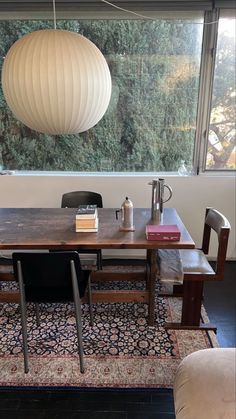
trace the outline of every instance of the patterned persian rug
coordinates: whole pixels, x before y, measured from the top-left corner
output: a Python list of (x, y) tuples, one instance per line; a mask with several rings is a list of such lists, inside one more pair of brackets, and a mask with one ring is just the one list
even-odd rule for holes
[[(77, 338), (73, 304), (40, 305), (40, 327), (36, 326), (34, 306), (28, 304), (28, 337), (30, 360), (30, 370), (28, 374), (24, 374), (20, 314), (18, 304), (0, 304), (0, 387), (28, 387), (49, 388), (62, 387), (71, 388), (75, 387), (86, 388), (147, 388), (172, 387), (176, 370), (181, 360), (187, 355), (198, 350), (218, 346), (214, 332), (196, 331), (166, 331), (163, 326), (166, 321), (179, 321), (181, 311), (181, 298), (158, 297), (159, 288), (157, 285), (156, 300), (156, 320), (154, 328), (147, 325), (147, 305), (140, 303), (102, 303), (94, 305), (94, 327), (89, 326), (89, 319), (88, 304), (83, 304), (83, 335), (85, 359), (85, 373), (81, 374), (79, 368), (79, 359), (77, 353)], [(120, 284), (113, 283), (109, 286), (119, 288)], [(130, 287), (143, 287), (142, 283), (136, 284)], [(203, 317), (207, 320), (206, 314), (203, 307)]]

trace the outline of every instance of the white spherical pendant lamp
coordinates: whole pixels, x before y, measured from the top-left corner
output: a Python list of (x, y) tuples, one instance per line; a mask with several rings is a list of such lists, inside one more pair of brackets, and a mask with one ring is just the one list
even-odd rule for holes
[(103, 116), (109, 104), (111, 93), (111, 76), (106, 60), (98, 48), (90, 40), (76, 33), (57, 29), (34, 31), (14, 43), (5, 57), (2, 73), (2, 87), (8, 105), (18, 120), (19, 120), (32, 129), (47, 134), (72, 134), (85, 131), (96, 125)]

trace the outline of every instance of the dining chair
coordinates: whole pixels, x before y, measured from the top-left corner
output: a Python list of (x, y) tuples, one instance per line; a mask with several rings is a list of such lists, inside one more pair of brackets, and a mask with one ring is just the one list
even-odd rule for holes
[(79, 206), (80, 205), (97, 205), (98, 209), (103, 207), (103, 202), (101, 194), (95, 192), (89, 191), (71, 191), (73, 192), (64, 193), (62, 196), (61, 207), (63, 208), (67, 207), (71, 208), (75, 208)]
[[(98, 209), (103, 207), (103, 202), (101, 194), (95, 192), (89, 191), (71, 191), (73, 192), (64, 193), (62, 196), (61, 207), (64, 208), (76, 208), (80, 205), (97, 205)], [(81, 254), (95, 254), (97, 259), (97, 269), (100, 270), (102, 269), (102, 253), (101, 249), (75, 249)]]
[(88, 296), (90, 315), (90, 322), (93, 326), (93, 317), (91, 301), (90, 272), (81, 269), (79, 254), (74, 251), (62, 251), (64, 252), (34, 253), (30, 253), (14, 252), (12, 256), (14, 273), (16, 279), (19, 284), (21, 317), (24, 359), (24, 369), (27, 374), (29, 370), (29, 362), (27, 332), (27, 302), (35, 303), (37, 325), (39, 325), (39, 303), (61, 303), (74, 302), (78, 344), (78, 348), (80, 363), (80, 372), (84, 373), (84, 365), (82, 335), (81, 308), (81, 299), (84, 295), (88, 286)]
[[(216, 331), (216, 327), (209, 323), (202, 323), (201, 310), (203, 295), (204, 281), (224, 280), (224, 272), (230, 228), (230, 223), (224, 215), (214, 208), (206, 208), (205, 218), (203, 231), (202, 244), (201, 249), (196, 249), (180, 250), (180, 256), (182, 264), (183, 274), (183, 293), (182, 314), (180, 323), (166, 323), (165, 327), (173, 329), (204, 329)], [(217, 239), (217, 259), (213, 266), (208, 262), (207, 257), (213, 233)]]

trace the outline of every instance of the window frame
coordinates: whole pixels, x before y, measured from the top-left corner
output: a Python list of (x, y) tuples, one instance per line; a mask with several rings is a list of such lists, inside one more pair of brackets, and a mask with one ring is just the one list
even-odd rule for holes
[[(214, 68), (216, 53), (217, 38), (219, 14), (219, 9), (209, 12), (205, 12), (202, 45), (202, 50), (200, 74), (199, 92), (197, 116), (195, 141), (194, 160), (194, 168), (197, 175), (206, 171), (205, 168), (207, 151), (208, 135), (211, 110), (211, 101), (213, 86)], [(210, 25), (209, 22), (218, 22)]]
[[(235, 169), (207, 169), (206, 166), (208, 147), (209, 125), (210, 127), (211, 108), (213, 89), (216, 57), (218, 37), (218, 27), (220, 18), (235, 17), (235, 9), (218, 9), (220, 8), (205, 12), (205, 16), (204, 23), (206, 23), (203, 33), (202, 50), (200, 77), (199, 96), (197, 116), (196, 133), (195, 142), (196, 148), (194, 154), (194, 166), (197, 174), (220, 174), (226, 175), (235, 174)], [(208, 25), (208, 22), (218, 22), (214, 24)]]

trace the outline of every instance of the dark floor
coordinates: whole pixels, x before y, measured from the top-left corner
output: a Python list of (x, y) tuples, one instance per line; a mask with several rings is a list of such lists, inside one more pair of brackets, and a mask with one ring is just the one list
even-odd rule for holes
[[(161, 390), (112, 390), (102, 391), (98, 390), (94, 391), (90, 390), (82, 391), (14, 391), (0, 391), (0, 419), (80, 419), (175, 419), (174, 413), (173, 396), (172, 390)], [(221, 347), (236, 347), (236, 341), (235, 327), (236, 319), (236, 308), (235, 304), (236, 288), (235, 276), (236, 272), (236, 262), (227, 262), (225, 280), (217, 283), (207, 283), (205, 287), (205, 295), (204, 304), (211, 322), (216, 324), (218, 329), (217, 337)]]
[(226, 262), (225, 271), (225, 277), (224, 281), (214, 282), (206, 282), (204, 286), (204, 305), (205, 307), (211, 322), (217, 326), (217, 338), (221, 347), (236, 347), (236, 271), (236, 261)]

